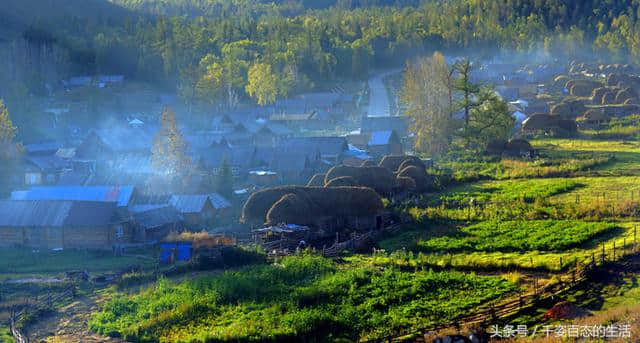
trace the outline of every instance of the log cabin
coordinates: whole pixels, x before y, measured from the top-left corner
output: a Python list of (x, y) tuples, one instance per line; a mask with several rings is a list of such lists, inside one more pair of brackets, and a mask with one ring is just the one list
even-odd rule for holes
[(116, 202), (66, 201), (36, 200), (1, 200), (0, 205), (0, 246), (6, 247), (13, 246), (22, 246), (45, 250), (78, 248), (108, 250), (119, 244), (124, 244), (132, 242), (133, 230), (127, 221), (119, 217)]

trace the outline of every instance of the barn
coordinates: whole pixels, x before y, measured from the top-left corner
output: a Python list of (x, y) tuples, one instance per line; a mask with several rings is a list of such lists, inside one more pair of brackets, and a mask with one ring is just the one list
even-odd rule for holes
[(68, 249), (72, 248), (95, 249), (112, 249), (115, 245), (133, 242), (133, 231), (129, 223), (118, 216), (116, 202), (70, 201), (32, 200), (15, 201), (11, 200), (1, 200), (0, 205), (0, 246), (23, 246), (41, 249)]

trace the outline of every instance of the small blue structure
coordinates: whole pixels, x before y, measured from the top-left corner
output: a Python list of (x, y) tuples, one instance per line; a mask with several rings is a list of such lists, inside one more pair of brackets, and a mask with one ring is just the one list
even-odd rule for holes
[(170, 264), (179, 261), (189, 261), (191, 258), (191, 252), (192, 244), (189, 242), (173, 242), (171, 243), (163, 243), (160, 245), (161, 249), (160, 258), (162, 263)]

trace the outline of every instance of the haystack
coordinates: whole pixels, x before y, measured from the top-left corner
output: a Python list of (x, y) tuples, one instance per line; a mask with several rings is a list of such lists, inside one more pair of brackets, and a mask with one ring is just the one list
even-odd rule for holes
[(366, 160), (362, 162), (361, 167), (368, 167), (377, 166), (377, 164), (372, 160)]
[(416, 190), (420, 192), (426, 191), (433, 188), (434, 184), (434, 180), (432, 176), (428, 175), (424, 169), (421, 169), (415, 166), (407, 166), (398, 173), (398, 178), (404, 177), (408, 177), (414, 180), (416, 185)]
[(635, 98), (636, 96), (635, 92), (630, 88), (624, 88), (626, 89), (620, 91), (616, 94), (615, 101), (616, 104), (622, 104), (629, 99)]
[(380, 161), (379, 166), (383, 167), (393, 172), (399, 171), (399, 167), (404, 161), (410, 159), (422, 163), (422, 162), (419, 158), (415, 156), (403, 155), (387, 155)]
[(493, 155), (500, 155), (503, 153), (507, 146), (507, 141), (503, 139), (493, 139), (488, 142), (486, 147), (485, 149), (485, 153)]
[(324, 183), (327, 184), (333, 179), (340, 177), (347, 176), (352, 177), (358, 186), (369, 187), (375, 190), (380, 194), (386, 195), (391, 192), (394, 184), (394, 177), (392, 172), (385, 168), (376, 166), (374, 167), (355, 167), (342, 165), (338, 165), (330, 169), (326, 174)]
[(626, 100), (625, 100), (624, 104), (626, 105), (635, 104), (639, 104), (638, 98), (633, 97), (635, 98), (630, 98)]
[(612, 92), (608, 91), (610, 92), (605, 93), (602, 99), (601, 105), (608, 105), (615, 104), (616, 94), (617, 93)]
[(303, 217), (310, 217), (314, 216), (308, 203), (295, 194), (290, 193), (284, 195), (277, 201), (272, 206), (267, 213), (265, 222), (271, 225), (276, 225), (282, 223), (304, 225), (309, 223)]
[(572, 82), (572, 81), (567, 82), (567, 84), (572, 84), (568, 88), (570, 95), (581, 97), (587, 97), (591, 95), (594, 89), (602, 87), (602, 84), (596, 81), (584, 80), (576, 80)]
[(506, 149), (510, 151), (511, 152), (518, 152), (518, 153), (531, 151), (533, 149), (531, 145), (527, 140), (523, 139), (512, 139), (506, 144)]
[(586, 110), (586, 108), (583, 102), (579, 100), (568, 100), (560, 103), (556, 105), (551, 108), (551, 115), (559, 116), (565, 118), (570, 118), (574, 119), (577, 117), (582, 115)]
[(335, 187), (358, 186), (358, 184), (354, 178), (350, 176), (341, 176), (343, 177), (338, 177), (330, 180), (329, 182), (325, 184), (325, 187)]
[(607, 92), (608, 91), (607, 88), (601, 87), (599, 88), (594, 89), (591, 96), (592, 104), (600, 105), (602, 103), (602, 99), (603, 97)]
[(423, 162), (423, 161), (417, 158), (412, 158), (410, 159), (405, 159), (400, 165), (397, 170), (399, 171), (409, 166), (414, 166), (423, 170), (426, 170), (426, 166)]
[(416, 190), (417, 188), (416, 183), (413, 178), (407, 177), (397, 177), (396, 181), (397, 187), (401, 188), (403, 190), (408, 192), (412, 192)]
[(309, 181), (307, 184), (307, 186), (312, 187), (320, 187), (324, 186), (324, 181), (326, 174), (320, 173), (314, 175), (313, 176)]
[[(382, 199), (373, 189), (365, 187), (333, 187), (329, 188), (296, 186), (285, 186), (260, 190), (252, 194), (244, 205), (241, 221), (247, 223), (271, 223), (276, 224), (284, 222), (290, 224), (309, 225), (312, 220), (318, 217), (327, 216), (342, 217), (374, 215), (383, 209)], [(288, 196), (286, 201), (281, 202), (276, 209), (272, 209), (284, 196), (289, 194), (297, 196), (295, 198)], [(268, 212), (272, 212), (272, 221), (266, 221)], [(301, 207), (306, 211), (298, 211)]]

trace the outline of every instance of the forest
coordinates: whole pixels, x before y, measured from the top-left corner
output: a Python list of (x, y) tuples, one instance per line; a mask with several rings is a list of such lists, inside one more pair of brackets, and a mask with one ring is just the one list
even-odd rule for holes
[[(246, 99), (251, 96), (261, 104), (319, 87), (341, 79), (364, 79), (370, 70), (402, 65), (407, 58), (439, 50), (451, 54), (471, 49), (482, 58), (492, 56), (496, 48), (525, 56), (587, 56), (593, 52), (610, 55), (612, 59), (622, 61), (635, 58), (640, 54), (640, 29), (637, 0), (617, 1), (475, 1), (463, 0), (441, 1), (313, 1), (289, 1), (271, 2), (252, 0), (198, 1), (194, 0), (166, 1), (119, 0), (111, 2), (94, 0), (59, 6), (53, 1), (43, 3), (36, 1), (9, 2), (0, 6), (0, 18), (12, 32), (37, 45), (55, 44), (64, 47), (72, 66), (70, 74), (96, 74), (123, 73), (128, 77), (152, 82), (177, 91), (186, 102), (225, 102), (232, 106), (238, 97)], [(33, 93), (42, 92), (43, 84), (35, 78), (27, 79), (25, 86)], [(48, 13), (45, 18), (32, 13)]]

